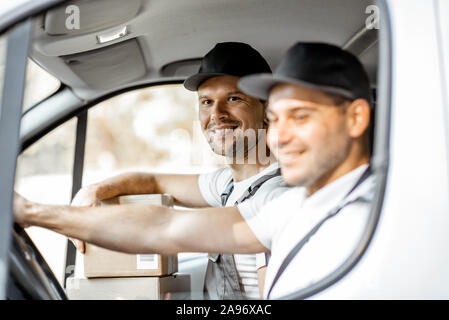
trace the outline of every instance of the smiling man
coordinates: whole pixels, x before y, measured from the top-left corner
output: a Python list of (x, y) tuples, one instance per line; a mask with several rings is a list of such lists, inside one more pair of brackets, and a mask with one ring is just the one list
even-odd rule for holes
[[(236, 86), (241, 76), (262, 72), (272, 72), (264, 58), (255, 50), (247, 44), (232, 42), (218, 43), (203, 59), (198, 73), (188, 78), (184, 83), (186, 89), (198, 92), (200, 123), (205, 136), (212, 150), (217, 154), (226, 157), (228, 167), (206, 174), (199, 175), (197, 179), (202, 198), (212, 207), (234, 206), (245, 201), (258, 202), (256, 208), (268, 202), (287, 190), (280, 175), (279, 165), (266, 147), (266, 136), (267, 122), (264, 101), (245, 94)], [(205, 289), (209, 298), (218, 299), (259, 298), (263, 287), (267, 257), (264, 252), (257, 255), (239, 254), (225, 254), (211, 253), (209, 259), (205, 281)]]
[(270, 123), (268, 143), (280, 161), (284, 180), (294, 187), (261, 208), (259, 201), (244, 201), (233, 207), (217, 209), (201, 209), (183, 214), (169, 208), (136, 205), (123, 208), (100, 208), (92, 215), (92, 208), (70, 208), (62, 206), (46, 206), (30, 202), (17, 196), (15, 206), (15, 218), (19, 223), (38, 225), (109, 248), (129, 252), (155, 252), (169, 253), (187, 251), (238, 253), (255, 253), (271, 250), (272, 255), (266, 275), (264, 297), (279, 298), (314, 283), (331, 273), (351, 255), (365, 228), (373, 196), (374, 180), (369, 167), (370, 88), (367, 75), (357, 58), (336, 46), (319, 43), (297, 43), (289, 51), (273, 75), (265, 74), (243, 77), (238, 86), (246, 93), (261, 100), (269, 99), (268, 111)]
[[(274, 74), (245, 76), (239, 83), (244, 92), (262, 99), (269, 99), (268, 117), (270, 122), (268, 143), (282, 166), (282, 177), (289, 185), (296, 186), (268, 204), (256, 215), (252, 215), (242, 203), (239, 208), (247, 223), (260, 242), (273, 253), (267, 272), (266, 296), (273, 288), (273, 296), (291, 293), (293, 289), (304, 288), (322, 279), (340, 266), (353, 251), (363, 233), (369, 214), (369, 204), (373, 196), (374, 179), (370, 174), (370, 95), (369, 80), (360, 62), (351, 54), (334, 46), (318, 43), (299, 43), (292, 47)], [(286, 257), (294, 253), (294, 260)]]

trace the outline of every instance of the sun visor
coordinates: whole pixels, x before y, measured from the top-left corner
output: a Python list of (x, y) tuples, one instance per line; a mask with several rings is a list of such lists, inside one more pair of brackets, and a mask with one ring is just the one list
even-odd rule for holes
[(45, 16), (44, 28), (47, 35), (55, 35), (82, 34), (107, 28), (125, 23), (137, 16), (142, 4), (142, 0), (98, 0), (94, 1), (70, 1), (61, 6), (47, 12)]
[(140, 46), (136, 38), (123, 42), (98, 49), (77, 54), (61, 56), (64, 61), (74, 73), (84, 81), (86, 85), (93, 89), (110, 89), (114, 87), (143, 77), (146, 73), (146, 67)]
[(163, 66), (160, 70), (160, 74), (165, 77), (185, 77), (197, 73), (200, 67), (202, 59), (200, 57), (195, 59), (191, 59), (183, 60), (172, 62)]

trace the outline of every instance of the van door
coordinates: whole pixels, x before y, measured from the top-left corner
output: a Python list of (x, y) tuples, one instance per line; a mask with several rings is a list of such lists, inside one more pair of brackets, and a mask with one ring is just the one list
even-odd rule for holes
[(2, 67), (2, 85), (0, 113), (0, 153), (2, 157), (0, 168), (0, 175), (2, 178), (0, 181), (0, 299), (5, 299), (5, 290), (8, 272), (8, 261), (11, 238), (11, 233), (13, 221), (12, 215), (13, 195), (13, 189), (15, 178), (16, 159), (18, 154), (19, 146), (19, 136), (25, 78), (25, 73), (27, 60), (31, 26), (31, 22), (27, 21), (19, 24), (2, 36), (1, 42), (2, 50), (0, 59), (4, 61), (4, 67)]
[(37, 13), (63, 1), (52, 0), (35, 2), (30, 1), (0, 17), (0, 136), (0, 152), (1, 156), (0, 169), (0, 213), (0, 299), (5, 299), (9, 270), (9, 253), (11, 241), (13, 221), (12, 211), (13, 207), (13, 190), (15, 178), (16, 161), (19, 149), (19, 136), (26, 68), (29, 44), (30, 40), (31, 22), (28, 18)]

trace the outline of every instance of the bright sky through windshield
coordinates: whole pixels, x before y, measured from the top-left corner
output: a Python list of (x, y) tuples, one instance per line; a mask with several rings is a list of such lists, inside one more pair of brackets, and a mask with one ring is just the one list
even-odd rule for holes
[(0, 15), (13, 8), (29, 1), (33, 1), (31, 0), (10, 0), (8, 1), (0, 1)]

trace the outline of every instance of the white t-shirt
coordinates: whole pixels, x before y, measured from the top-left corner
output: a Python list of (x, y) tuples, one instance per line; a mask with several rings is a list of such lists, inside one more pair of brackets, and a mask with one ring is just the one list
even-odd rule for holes
[[(258, 286), (257, 270), (266, 265), (265, 256), (264, 252), (259, 254), (234, 254), (234, 259), (241, 289), (245, 298), (254, 299), (260, 298)], [(202, 196), (211, 207), (221, 207), (221, 195), (225, 190), (232, 178), (231, 170), (227, 167), (208, 173), (199, 175), (199, 186)], [(251, 207), (252, 215), (257, 215), (259, 210), (265, 204), (277, 197), (289, 189), (285, 184), (281, 176), (277, 176), (265, 182), (252, 197), (243, 202), (254, 203)], [(233, 206), (255, 181), (263, 176), (271, 173), (280, 167), (278, 163), (273, 163), (262, 171), (255, 175), (247, 179), (238, 182), (234, 182), (234, 188), (227, 201), (225, 206)]]
[[(258, 239), (266, 248), (270, 249), (272, 255), (267, 270), (263, 296), (266, 298), (274, 278), (284, 259), (297, 243), (320, 221), (338, 206), (366, 169), (368, 165), (363, 165), (319, 190), (307, 198), (305, 188), (297, 187), (291, 189), (265, 206), (257, 215), (253, 214), (252, 204), (244, 202), (238, 205), (239, 210)], [(370, 203), (374, 194), (374, 177), (370, 176), (356, 189), (349, 195), (345, 202), (361, 197), (361, 199), (344, 207), (338, 214), (325, 222), (317, 232), (303, 247), (282, 274), (272, 291), (270, 298), (275, 299), (304, 288), (322, 279), (333, 271), (352, 253), (362, 234), (367, 223), (370, 209)]]

